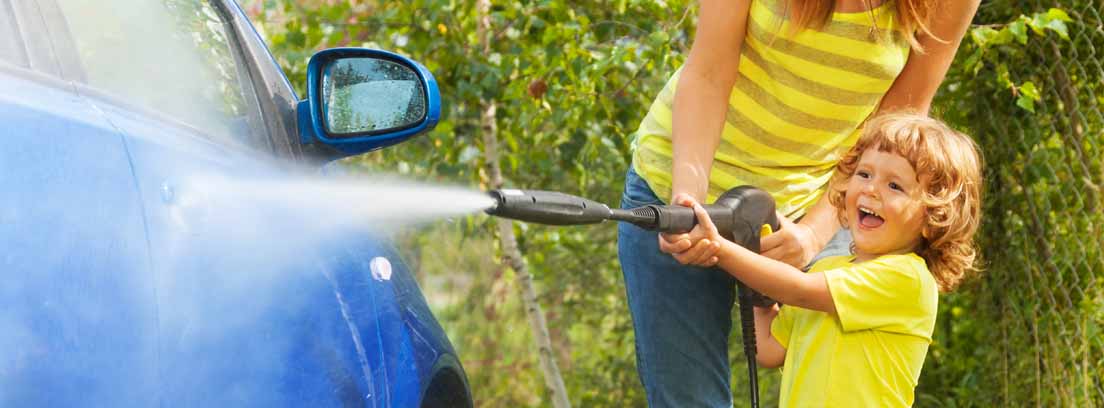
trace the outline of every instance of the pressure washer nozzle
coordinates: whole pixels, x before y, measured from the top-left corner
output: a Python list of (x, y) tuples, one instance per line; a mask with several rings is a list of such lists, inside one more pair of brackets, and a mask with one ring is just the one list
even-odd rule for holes
[[(490, 215), (549, 225), (578, 225), (599, 223), (608, 220), (628, 222), (648, 230), (671, 233), (689, 232), (697, 223), (697, 218), (692, 208), (674, 205), (649, 205), (628, 209), (611, 209), (604, 204), (577, 196), (551, 191), (502, 189), (489, 191), (489, 195), (495, 200), (495, 205), (485, 211)], [(779, 227), (775, 216), (773, 199), (764, 191), (748, 186), (741, 186), (725, 192), (715, 203), (703, 206), (720, 233), (757, 251), (758, 247), (759, 228), (765, 223), (775, 229)]]
[(495, 200), (496, 204), (492, 207), (486, 210), (488, 214), (522, 221), (553, 225), (572, 225), (593, 224), (602, 222), (611, 218), (611, 209), (604, 204), (579, 197), (557, 192), (536, 190), (501, 189), (489, 191), (489, 195)]

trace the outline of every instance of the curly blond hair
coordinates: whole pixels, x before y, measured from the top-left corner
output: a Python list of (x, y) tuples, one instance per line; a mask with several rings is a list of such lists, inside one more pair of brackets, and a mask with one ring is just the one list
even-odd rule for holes
[(847, 182), (854, 173), (861, 156), (867, 149), (896, 154), (906, 159), (915, 170), (923, 191), (921, 201), (926, 213), (921, 245), (915, 252), (924, 259), (942, 291), (952, 291), (968, 273), (981, 270), (975, 265), (977, 253), (974, 237), (980, 222), (982, 179), (981, 170), (982, 162), (976, 145), (972, 139), (929, 117), (908, 112), (882, 114), (868, 120), (858, 141), (839, 161), (828, 192), (830, 203), (837, 209), (840, 223), (847, 226), (847, 215), (844, 209)]

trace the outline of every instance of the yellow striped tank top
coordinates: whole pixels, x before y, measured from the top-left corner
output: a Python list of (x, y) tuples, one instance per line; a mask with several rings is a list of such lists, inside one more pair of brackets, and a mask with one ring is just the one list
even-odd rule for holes
[[(852, 13), (834, 13), (830, 22), (819, 30), (808, 29), (792, 34), (784, 10), (784, 0), (754, 0), (750, 7), (747, 30), (739, 63), (739, 75), (731, 92), (722, 136), (711, 167), (708, 203), (730, 188), (745, 184), (757, 186), (773, 194), (780, 212), (789, 216), (799, 216), (820, 198), (842, 153), (857, 141), (860, 125), (875, 109), (907, 61), (910, 49), (906, 39), (898, 31), (893, 1), (888, 0), (871, 11)], [(653, 103), (635, 134), (633, 166), (661, 199), (670, 203), (672, 158), (671, 138), (673, 101), (680, 70), (675, 73)]]

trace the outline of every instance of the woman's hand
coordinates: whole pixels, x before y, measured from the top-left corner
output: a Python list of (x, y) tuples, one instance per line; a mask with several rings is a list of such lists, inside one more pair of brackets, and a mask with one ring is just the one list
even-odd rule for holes
[(761, 254), (769, 258), (777, 260), (802, 270), (822, 249), (818, 238), (810, 226), (800, 223), (794, 223), (782, 215), (778, 214), (781, 229), (761, 238), (760, 243)]
[(720, 248), (719, 234), (703, 208), (689, 194), (680, 194), (675, 196), (672, 202), (678, 205), (694, 207), (699, 220), (698, 224), (690, 232), (674, 234), (664, 233), (659, 233), (659, 247), (662, 252), (670, 254), (679, 262), (686, 265), (692, 265), (704, 267), (710, 267), (716, 265), (719, 260), (717, 255)]

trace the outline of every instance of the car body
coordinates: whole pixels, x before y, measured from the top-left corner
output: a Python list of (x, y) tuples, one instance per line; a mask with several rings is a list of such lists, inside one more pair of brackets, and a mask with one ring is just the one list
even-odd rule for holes
[[(0, 0), (0, 215), (0, 406), (471, 406), (467, 380), (456, 353), (395, 249), (368, 226), (353, 225), (317, 230), (326, 216), (246, 196), (220, 201), (204, 180), (291, 180), (335, 174), (332, 160), (399, 142), (433, 127), (441, 110), (433, 77), (415, 62), (383, 51), (344, 49), (322, 51), (311, 61), (309, 98), (301, 101), (234, 0)], [(327, 99), (331, 65), (385, 61), (416, 80), (418, 109), (409, 96), (402, 104), (368, 103), (380, 86), (352, 84), (358, 106)], [(364, 105), (413, 117), (397, 126), (355, 127), (343, 134), (334, 131), (333, 111)]]

